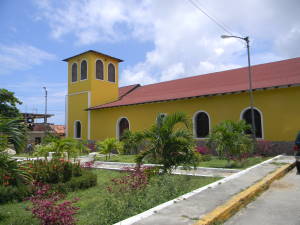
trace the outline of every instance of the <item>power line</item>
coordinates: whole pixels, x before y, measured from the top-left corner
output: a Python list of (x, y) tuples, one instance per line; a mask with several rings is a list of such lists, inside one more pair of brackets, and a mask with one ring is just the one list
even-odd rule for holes
[(234, 35), (229, 29), (228, 27), (220, 22), (217, 21), (217, 19), (211, 16), (202, 9), (192, 0), (188, 0), (191, 4), (205, 15), (211, 20), (218, 26), (227, 33), (231, 35)]

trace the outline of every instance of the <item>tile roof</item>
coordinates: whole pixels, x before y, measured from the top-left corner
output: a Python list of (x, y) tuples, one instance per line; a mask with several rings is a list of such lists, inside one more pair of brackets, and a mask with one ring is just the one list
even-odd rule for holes
[[(89, 110), (99, 109), (130, 105), (179, 99), (218, 94), (223, 94), (248, 90), (248, 67), (242, 68), (207, 74), (158, 83), (142, 86), (137, 86), (133, 91), (123, 94), (133, 85), (120, 88), (120, 92), (121, 94), (119, 100), (109, 103), (92, 107)], [(283, 86), (288, 85), (300, 85), (300, 57), (291, 59), (252, 66), (251, 69), (252, 73), (253, 89)]]

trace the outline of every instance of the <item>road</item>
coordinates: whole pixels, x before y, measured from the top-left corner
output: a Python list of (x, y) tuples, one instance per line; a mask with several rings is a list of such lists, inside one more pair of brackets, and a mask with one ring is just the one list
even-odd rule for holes
[(300, 175), (296, 175), (296, 168), (289, 172), (289, 173), (279, 180), (274, 182), (269, 189), (260, 196), (254, 201), (245, 208), (241, 210), (235, 215), (226, 222), (225, 221), (224, 225), (300, 225)]

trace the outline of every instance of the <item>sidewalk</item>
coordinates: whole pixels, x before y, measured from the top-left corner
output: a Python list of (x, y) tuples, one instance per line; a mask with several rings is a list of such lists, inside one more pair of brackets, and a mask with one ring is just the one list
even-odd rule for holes
[[(235, 169), (213, 168), (199, 167), (196, 167), (195, 171), (194, 169), (188, 170), (183, 169), (180, 165), (177, 169), (172, 171), (172, 174), (188, 175), (197, 176), (218, 177), (226, 177), (238, 172), (242, 171), (241, 170)], [(123, 170), (127, 167), (133, 168), (137, 165), (134, 163), (129, 163), (109, 162), (95, 161), (93, 168), (99, 169), (116, 170)], [(145, 164), (142, 166), (158, 166), (155, 164)]]
[(156, 207), (134, 217), (129, 218), (116, 224), (123, 225), (127, 224), (144, 225), (170, 225), (168, 224), (177, 225), (191, 225), (197, 222), (201, 217), (210, 212), (217, 207), (223, 204), (231, 198), (231, 197), (257, 182), (270, 173), (282, 166), (282, 163), (290, 163), (294, 161), (294, 157), (284, 156), (280, 156), (275, 159), (266, 161), (266, 162), (237, 173), (227, 177), (210, 185), (208, 187), (201, 188), (180, 198), (167, 202), (160, 206)]
[(226, 222), (224, 225), (284, 225), (300, 225), (300, 219), (299, 215), (300, 209), (300, 175), (296, 175), (296, 169), (294, 169), (281, 179), (276, 181), (271, 185), (269, 189), (260, 196), (253, 202), (239, 212)]

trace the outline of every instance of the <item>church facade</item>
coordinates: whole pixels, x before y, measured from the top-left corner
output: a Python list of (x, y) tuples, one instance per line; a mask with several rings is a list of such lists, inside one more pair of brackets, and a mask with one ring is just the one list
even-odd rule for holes
[[(224, 120), (239, 120), (243, 119), (250, 124), (251, 118), (249, 103), (250, 103), (248, 88), (248, 74), (247, 67), (185, 78), (142, 86), (135, 84), (119, 88), (119, 72), (118, 65), (122, 60), (91, 50), (71, 57), (64, 60), (68, 63), (68, 93), (66, 97), (66, 136), (86, 140), (102, 140), (109, 137), (120, 138), (124, 130), (141, 131), (154, 124), (158, 113), (164, 113), (169, 114), (176, 111), (185, 112), (191, 119), (195, 139), (201, 140), (205, 139), (213, 127)], [(293, 141), (296, 134), (300, 129), (300, 58), (285, 60), (252, 66), (252, 72), (256, 137), (260, 139), (277, 142), (284, 141)]]

